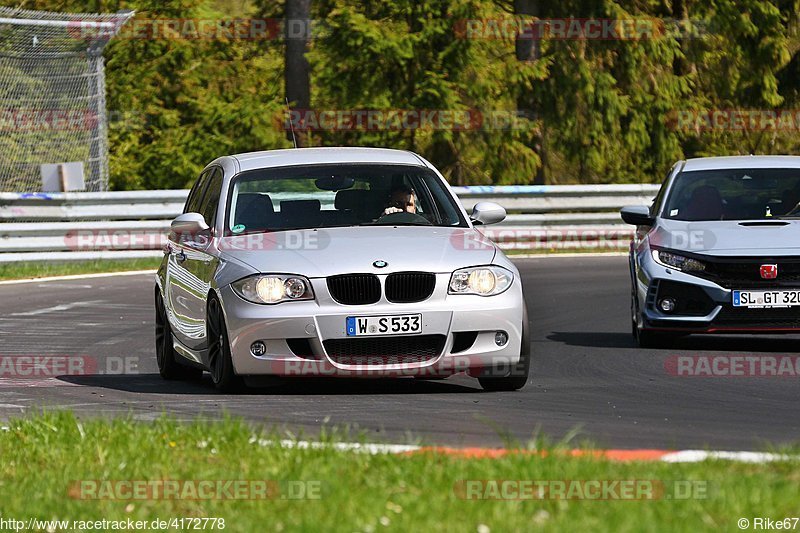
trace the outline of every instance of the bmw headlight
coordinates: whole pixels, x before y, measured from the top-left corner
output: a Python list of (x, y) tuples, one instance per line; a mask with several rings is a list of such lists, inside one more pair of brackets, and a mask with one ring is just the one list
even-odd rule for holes
[(286, 301), (313, 300), (314, 296), (309, 280), (302, 276), (278, 274), (260, 274), (239, 280), (233, 283), (232, 287), (239, 296), (248, 301), (259, 304), (273, 304)]
[(495, 266), (480, 266), (461, 269), (454, 271), (451, 277), (448, 294), (473, 294), (483, 296), (497, 295), (507, 290), (511, 285), (513, 281), (513, 273), (503, 267)]
[(704, 271), (706, 267), (705, 264), (695, 259), (686, 257), (681, 255), (660, 250), (652, 250), (653, 258), (658, 264), (686, 272), (693, 272)]

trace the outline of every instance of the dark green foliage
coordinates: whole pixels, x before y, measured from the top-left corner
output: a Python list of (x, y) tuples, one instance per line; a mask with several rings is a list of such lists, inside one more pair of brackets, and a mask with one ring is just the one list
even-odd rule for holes
[[(463, 39), (463, 22), (468, 19), (495, 20), (514, 16), (512, 0), (312, 0), (312, 14), (317, 24), (308, 55), (312, 70), (311, 99), (313, 110), (435, 110), (479, 112), (485, 119), (481, 128), (458, 130), (439, 128), (309, 132), (308, 144), (384, 146), (415, 150), (432, 161), (456, 184), (531, 183), (537, 173), (549, 183), (597, 183), (659, 181), (677, 158), (735, 153), (792, 153), (798, 150), (799, 122), (794, 129), (710, 129), (675, 118), (689, 113), (702, 118), (711, 110), (775, 110), (796, 108), (800, 102), (800, 40), (797, 36), (798, 1), (732, 0), (699, 1), (617, 0), (538, 2), (540, 18), (655, 19), (670, 31), (677, 19), (694, 33), (668, 31), (649, 39), (611, 40), (542, 40), (532, 61), (517, 60), (513, 35), (491, 39)], [(207, 162), (222, 154), (290, 146), (284, 127), (283, 43), (280, 39), (244, 40), (131, 39), (124, 36), (113, 41), (106, 51), (112, 188), (185, 188)], [(97, 0), (30, 0), (21, 5), (31, 9), (114, 12), (120, 9), (136, 9), (137, 19), (282, 17), (284, 3), (265, 0), (133, 0), (128, 2)], [(492, 116), (510, 117), (520, 110), (511, 128), (492, 125)], [(2, 4), (20, 5), (18, 0), (0, 0)]]

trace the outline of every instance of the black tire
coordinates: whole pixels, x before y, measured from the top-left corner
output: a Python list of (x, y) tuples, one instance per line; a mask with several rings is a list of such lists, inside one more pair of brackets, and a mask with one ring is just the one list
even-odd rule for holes
[(644, 329), (637, 329), (636, 339), (638, 347), (648, 349), (656, 349), (669, 348), (673, 343), (675, 337), (671, 335)]
[(208, 302), (207, 315), (207, 323), (209, 370), (214, 386), (221, 392), (241, 392), (244, 388), (244, 382), (241, 377), (235, 374), (232, 361), (229, 340), (223, 312), (219, 302), (216, 297), (211, 297)]
[(493, 392), (514, 391), (521, 389), (527, 384), (529, 378), (531, 358), (531, 347), (527, 309), (523, 307), (523, 317), (521, 347), (520, 360), (511, 370), (509, 374), (503, 377), (478, 377), (478, 381), (484, 390)]
[(174, 350), (172, 333), (160, 291), (156, 289), (155, 305), (156, 309), (155, 326), (156, 356), (160, 376), (167, 380), (199, 380), (202, 376), (202, 371), (201, 369), (183, 365), (178, 362), (178, 355)]

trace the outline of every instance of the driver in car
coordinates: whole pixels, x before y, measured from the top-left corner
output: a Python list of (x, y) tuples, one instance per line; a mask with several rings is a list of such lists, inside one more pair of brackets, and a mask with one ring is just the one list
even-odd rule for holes
[(400, 185), (400, 186), (393, 188), (389, 196), (388, 206), (383, 210), (383, 216), (394, 213), (406, 212), (416, 214), (416, 195), (413, 189), (405, 185)]

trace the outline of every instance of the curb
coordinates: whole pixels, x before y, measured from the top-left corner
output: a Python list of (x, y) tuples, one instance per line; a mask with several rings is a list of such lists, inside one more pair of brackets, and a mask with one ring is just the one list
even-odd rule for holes
[[(779, 461), (800, 461), (800, 456), (763, 452), (737, 451), (683, 450), (635, 449), (579, 450), (554, 451), (572, 457), (583, 457), (623, 462), (645, 461), (657, 461), (671, 463), (695, 463), (710, 460), (722, 460), (736, 462), (760, 464)], [(391, 444), (361, 443), (330, 443), (284, 440), (277, 443), (284, 448), (309, 449), (329, 449), (374, 455), (381, 454), (408, 455), (436, 454), (468, 459), (493, 459), (513, 455), (537, 456), (546, 457), (548, 452), (535, 450), (470, 447), (464, 448)], [(270, 441), (259, 441), (259, 445), (271, 445), (276, 443)]]

